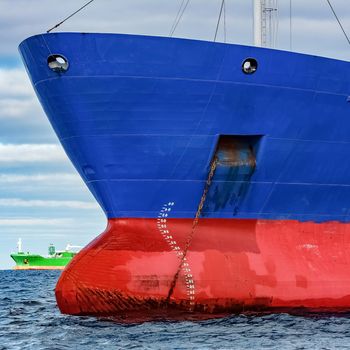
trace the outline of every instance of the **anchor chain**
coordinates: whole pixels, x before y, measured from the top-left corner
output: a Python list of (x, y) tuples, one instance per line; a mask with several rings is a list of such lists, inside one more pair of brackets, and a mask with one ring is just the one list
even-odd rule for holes
[(186, 259), (187, 254), (192, 242), (194, 236), (195, 230), (198, 224), (206, 199), (213, 178), (218, 164), (218, 159), (215, 155), (211, 164), (209, 173), (206, 182), (203, 193), (201, 197), (195, 217), (193, 221), (191, 230), (189, 235), (187, 238), (184, 250), (183, 250), (180, 263), (170, 286), (168, 294), (166, 299), (166, 303), (168, 304), (176, 286), (177, 282), (179, 276), (184, 263)]

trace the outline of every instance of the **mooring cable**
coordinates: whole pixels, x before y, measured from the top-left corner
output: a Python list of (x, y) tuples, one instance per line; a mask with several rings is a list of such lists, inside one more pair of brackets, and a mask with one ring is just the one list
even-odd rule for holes
[(350, 45), (350, 40), (342, 24), (333, 7), (330, 1), (331, 0), (326, 0), (334, 15), (344, 35), (349, 45)]
[(178, 11), (174, 20), (171, 28), (169, 34), (169, 36), (171, 36), (174, 28), (177, 22), (177, 21), (182, 9), (185, 2), (185, 0), (182, 0), (181, 3), (180, 7), (179, 7)]
[(221, 4), (220, 11), (216, 27), (216, 29), (214, 38), (214, 42), (216, 41), (219, 28), (219, 27), (221, 20), (223, 9), (225, 4), (225, 0), (222, 0)]
[[(173, 27), (171, 31), (169, 36), (172, 37), (175, 32), (176, 29), (178, 25), (181, 20), (183, 15), (187, 8), (190, 2), (190, 0), (187, 0), (187, 1), (180, 14), (181, 15), (177, 15), (177, 22), (175, 19), (175, 25), (173, 25)], [(183, 5), (183, 2), (180, 7), (180, 11)]]
[(61, 25), (76, 14), (82, 10), (94, 1), (96, 0), (91, 0), (89, 1), (77, 10), (70, 15), (65, 18), (60, 22), (48, 30), (47, 29), (47, 33), (49, 33), (54, 29), (60, 26)]

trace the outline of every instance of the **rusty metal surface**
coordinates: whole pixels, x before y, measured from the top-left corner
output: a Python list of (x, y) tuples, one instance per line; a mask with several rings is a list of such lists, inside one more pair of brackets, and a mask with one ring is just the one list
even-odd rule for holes
[(255, 169), (256, 163), (256, 159), (253, 148), (252, 143), (248, 141), (252, 138), (250, 137), (247, 138), (238, 136), (220, 136), (218, 144), (216, 154), (218, 158), (218, 165), (228, 167), (245, 167)]
[(217, 212), (221, 211), (229, 205), (232, 209), (232, 216), (235, 216), (239, 210), (240, 206), (249, 190), (250, 181), (256, 167), (256, 157), (254, 147), (257, 142), (258, 138), (253, 137), (235, 136), (220, 136), (215, 155), (218, 160), (218, 164), (216, 174), (214, 178), (214, 183), (208, 194), (203, 216), (206, 216), (206, 212)]

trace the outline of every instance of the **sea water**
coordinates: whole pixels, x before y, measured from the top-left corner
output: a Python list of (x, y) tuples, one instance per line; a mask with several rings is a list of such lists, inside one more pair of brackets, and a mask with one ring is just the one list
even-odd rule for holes
[(0, 350), (31, 349), (46, 349), (51, 350), (70, 349), (218, 349), (350, 349), (350, 315), (331, 315), (295, 316), (284, 314), (260, 316), (237, 315), (220, 319), (196, 322), (177, 322), (159, 321), (125, 325), (102, 319), (61, 315), (56, 305), (54, 294), (54, 288), (60, 272), (52, 271), (0, 271)]

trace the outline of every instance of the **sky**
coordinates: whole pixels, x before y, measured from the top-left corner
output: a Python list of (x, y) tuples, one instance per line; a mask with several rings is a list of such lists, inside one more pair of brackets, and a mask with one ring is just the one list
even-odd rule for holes
[[(46, 254), (48, 245), (53, 242), (57, 249), (62, 249), (68, 244), (84, 246), (105, 229), (106, 223), (105, 217), (64, 153), (34, 93), (19, 56), (17, 48), (20, 42), (31, 35), (44, 32), (84, 4), (87, 0), (0, 0), (0, 229), (0, 269), (14, 267), (9, 254), (16, 251), (17, 239), (22, 237), (24, 251)], [(90, 5), (55, 31), (108, 32), (168, 36), (182, 0), (96, 0)], [(346, 60), (350, 60), (350, 48), (325, 0), (292, 0), (292, 43), (290, 39), (290, 0), (279, 0), (279, 22), (276, 48)], [(213, 41), (221, 0), (191, 0), (173, 36)], [(226, 0), (226, 22), (227, 42), (248, 45), (252, 44), (252, 0)], [(346, 32), (350, 34), (350, 11), (349, 0), (331, 0)], [(223, 41), (223, 26), (219, 31), (218, 41)]]

